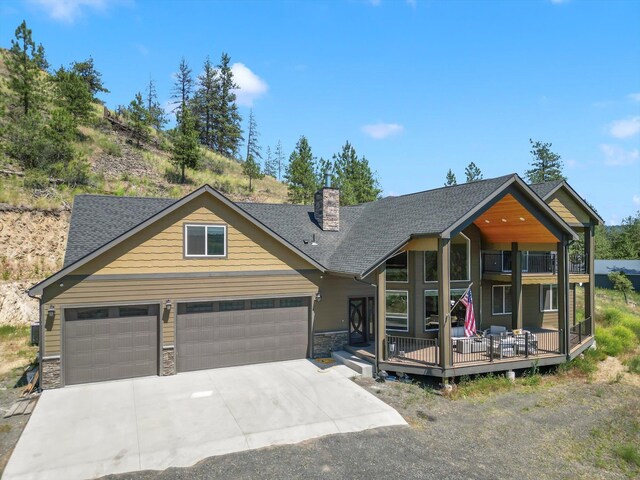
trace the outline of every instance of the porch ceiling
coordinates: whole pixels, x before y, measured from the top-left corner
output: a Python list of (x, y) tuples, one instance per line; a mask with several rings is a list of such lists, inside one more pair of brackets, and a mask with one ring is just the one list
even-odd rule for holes
[(479, 229), (485, 241), (493, 243), (508, 243), (512, 242), (529, 243), (554, 243), (559, 241), (541, 222), (510, 194), (508, 194), (483, 213), (473, 222)]

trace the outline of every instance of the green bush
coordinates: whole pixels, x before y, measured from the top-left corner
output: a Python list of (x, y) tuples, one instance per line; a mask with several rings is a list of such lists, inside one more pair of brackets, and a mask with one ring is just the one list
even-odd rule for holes
[(32, 169), (27, 171), (24, 178), (24, 187), (31, 190), (38, 190), (47, 188), (49, 185), (49, 177), (44, 171), (36, 169)]
[(114, 141), (107, 138), (101, 138), (98, 140), (98, 144), (103, 151), (105, 153), (112, 156), (117, 157), (122, 157), (122, 149), (120, 145)]
[(638, 344), (638, 339), (632, 330), (622, 325), (617, 325), (610, 327), (606, 327), (598, 329), (595, 336), (597, 342), (598, 348), (605, 352), (608, 356), (616, 356), (630, 351)]
[(605, 309), (603, 313), (602, 319), (604, 324), (610, 326), (619, 324), (624, 316), (624, 313), (616, 308), (610, 307)]
[(640, 355), (636, 355), (630, 359), (625, 362), (625, 363), (628, 367), (631, 373), (640, 374)]
[(629, 315), (625, 315), (619, 324), (623, 326), (634, 332), (639, 341), (640, 339), (640, 317)]
[(619, 445), (615, 450), (616, 455), (623, 459), (627, 462), (636, 466), (640, 467), (640, 450), (638, 450), (638, 447), (632, 444)]

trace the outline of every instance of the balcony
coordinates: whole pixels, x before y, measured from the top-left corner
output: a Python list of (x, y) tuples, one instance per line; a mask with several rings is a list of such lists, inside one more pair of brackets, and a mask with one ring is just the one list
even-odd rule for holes
[[(557, 275), (558, 271), (558, 262), (556, 252), (522, 252), (522, 274), (545, 275)], [(484, 252), (482, 256), (483, 274), (511, 274), (512, 268), (511, 251), (504, 251), (502, 252)], [(570, 255), (569, 260), (569, 274), (574, 275), (583, 275), (587, 273), (585, 258), (580, 255)]]

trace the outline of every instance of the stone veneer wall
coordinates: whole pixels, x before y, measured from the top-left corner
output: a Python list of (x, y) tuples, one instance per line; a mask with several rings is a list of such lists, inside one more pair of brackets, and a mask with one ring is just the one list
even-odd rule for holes
[(313, 358), (326, 357), (331, 356), (331, 352), (343, 349), (348, 342), (348, 331), (335, 331), (333, 332), (327, 332), (315, 333), (313, 337)]
[(322, 189), (317, 191), (314, 196), (314, 215), (316, 220), (321, 228), (326, 231), (339, 231), (339, 213), (340, 193), (339, 189), (324, 187)]
[(41, 362), (41, 378), (40, 385), (42, 389), (49, 389), (60, 388), (62, 385), (60, 358), (56, 358), (52, 359), (43, 359)]
[(162, 366), (161, 373), (163, 376), (172, 375), (176, 374), (175, 355), (175, 351), (174, 347), (164, 347), (162, 354)]

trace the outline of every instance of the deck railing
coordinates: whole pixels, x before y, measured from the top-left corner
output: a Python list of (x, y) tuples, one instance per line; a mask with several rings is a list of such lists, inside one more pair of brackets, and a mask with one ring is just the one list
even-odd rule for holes
[[(553, 252), (525, 252), (522, 257), (522, 273), (538, 274), (542, 273), (553, 274), (558, 274), (558, 266), (557, 255)], [(511, 252), (486, 252), (482, 254), (483, 266), (483, 273), (511, 273), (512, 269)], [(584, 274), (587, 272), (584, 257), (580, 255), (571, 255), (569, 259), (569, 274)]]
[(516, 335), (492, 335), (484, 337), (475, 337), (452, 340), (453, 364), (458, 364), (480, 362), (492, 362), (496, 360), (515, 358), (528, 358), (551, 354), (561, 354), (561, 348), (562, 330), (557, 331), (527, 332)]
[(389, 361), (398, 360), (404, 360), (412, 362), (422, 363), (432, 365), (437, 365), (439, 361), (439, 352), (438, 339), (428, 339), (409, 337), (391, 336), (387, 334), (386, 341), (386, 349)]
[(572, 326), (569, 330), (569, 342), (571, 350), (581, 344), (583, 340), (591, 336), (591, 319), (590, 317)]

